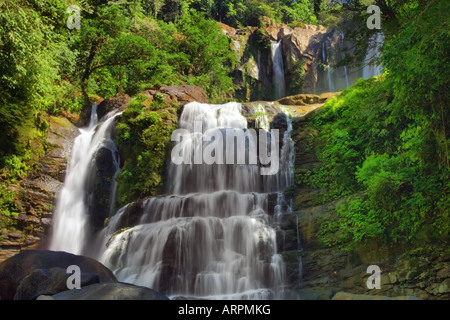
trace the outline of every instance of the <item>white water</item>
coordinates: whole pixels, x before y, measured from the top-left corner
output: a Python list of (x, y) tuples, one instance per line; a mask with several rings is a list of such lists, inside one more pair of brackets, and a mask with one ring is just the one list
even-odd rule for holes
[(326, 74), (328, 89), (329, 92), (334, 92), (335, 90), (335, 88), (333, 78), (333, 74), (330, 65), (328, 64), (327, 59), (325, 47), (325, 42), (322, 42), (322, 60), (324, 65), (326, 65)]
[(383, 44), (384, 40), (383, 38), (383, 34), (380, 32), (370, 38), (369, 43), (369, 48), (368, 48), (364, 63), (363, 73), (362, 75), (364, 79), (368, 79), (368, 78), (382, 74), (383, 70), (382, 66), (376, 63), (376, 59), (378, 59), (380, 55), (380, 48)]
[(326, 69), (327, 73), (328, 87), (329, 92), (335, 92), (335, 88), (333, 80), (333, 75), (331, 69), (332, 68), (328, 65)]
[[(378, 33), (375, 35), (371, 36), (362, 68), (356, 69), (351, 66), (332, 67), (330, 60), (332, 60), (336, 52), (329, 52), (334, 49), (326, 46), (326, 41), (322, 40), (322, 48), (321, 50), (323, 71), (321, 71), (319, 76), (320, 88), (319, 92), (332, 92), (342, 90), (352, 85), (360, 78), (367, 79), (371, 77), (380, 75), (383, 71), (383, 68), (376, 63), (380, 55), (380, 48), (383, 44), (383, 33)], [(341, 54), (341, 59), (345, 59), (344, 42), (345, 36), (343, 33), (340, 38), (341, 42), (340, 46)]]
[[(281, 162), (283, 167), (282, 170), (286, 175), (286, 186), (291, 186), (294, 182), (294, 172), (295, 150), (294, 142), (291, 137), (292, 128), (292, 115), (289, 109), (285, 109), (283, 110), (287, 117), (287, 129), (284, 134), (283, 139), (283, 147), (281, 151), (281, 157), (284, 161)], [(298, 215), (292, 212), (292, 200), (287, 201), (283, 192), (277, 192), (277, 201), (274, 210), (274, 222), (278, 227), (285, 215), (291, 215), (295, 216), (296, 226), (297, 247), (298, 255), (298, 277), (300, 283), (302, 281), (303, 273), (303, 267), (300, 253), (301, 249), (300, 241)], [(283, 235), (283, 241), (285, 241), (285, 230), (280, 230)], [(283, 243), (283, 248), (285, 248), (285, 243)]]
[[(346, 87), (344, 88), (348, 88), (350, 85), (349, 79), (347, 66), (345, 64), (344, 66), (343, 69), (344, 67), (345, 83)], [(341, 36), (341, 40), (343, 44), (345, 38), (345, 34), (343, 33)], [(343, 51), (342, 56), (342, 58), (345, 59), (345, 55)]]
[(285, 97), (286, 93), (285, 78), (284, 66), (282, 48), (282, 42), (281, 40), (277, 42), (273, 42), (271, 47), (272, 51), (273, 78), (273, 81), (275, 89), (275, 100)]
[(115, 117), (110, 115), (104, 122), (98, 124), (96, 106), (92, 106), (90, 122), (87, 128), (80, 129), (80, 135), (75, 139), (73, 147), (71, 160), (68, 166), (64, 185), (59, 195), (53, 218), (53, 232), (49, 249), (56, 251), (64, 251), (76, 254), (82, 254), (89, 229), (88, 202), (89, 195), (86, 194), (86, 188), (94, 163), (95, 155), (99, 148), (103, 146), (106, 141), (110, 148), (114, 147), (109, 135)]
[(293, 119), (293, 114), (291, 110), (285, 107), (281, 107), (282, 112), (286, 115), (287, 123), (287, 128), (283, 136), (283, 147), (281, 148), (280, 163), (280, 172), (283, 176), (282, 181), (282, 185), (279, 185), (279, 190), (283, 190), (282, 188), (290, 187), (294, 182), (294, 172), (295, 150), (294, 143), (291, 137), (291, 133), (293, 129), (292, 123)]
[[(271, 224), (272, 219), (268, 213), (268, 193), (274, 190), (281, 191), (292, 183), (293, 148), (289, 127), (283, 139), (284, 143), (281, 152), (284, 161), (289, 163), (281, 166), (278, 175), (262, 177), (257, 165), (170, 165), (170, 195), (144, 200), (138, 224), (124, 231), (115, 233), (126, 220), (124, 207), (112, 218), (97, 240), (106, 250), (101, 249), (98, 256), (100, 261), (113, 270), (119, 280), (153, 288), (173, 297), (180, 296), (213, 299), (266, 299), (278, 297), (284, 285), (285, 269), (282, 257), (277, 253), (276, 234)], [(241, 104), (211, 105), (192, 103), (185, 106), (179, 122), (180, 126), (193, 134), (185, 148), (206, 148), (199, 144), (203, 132), (195, 132), (194, 121), (202, 121), (204, 129), (223, 128), (246, 129), (247, 123), (241, 112)], [(257, 152), (256, 142), (247, 145), (250, 152)]]

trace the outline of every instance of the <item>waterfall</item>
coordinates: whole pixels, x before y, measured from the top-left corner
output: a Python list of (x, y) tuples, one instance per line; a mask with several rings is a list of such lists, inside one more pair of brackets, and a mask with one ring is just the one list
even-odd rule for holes
[(334, 86), (332, 74), (331, 67), (328, 65), (326, 69), (327, 71), (328, 88), (328, 89), (330, 92), (334, 92), (335, 91), (335, 87)]
[[(348, 70), (346, 65), (344, 65), (343, 68), (344, 68), (345, 84), (346, 87), (344, 88), (348, 88), (350, 85), (349, 83)], [(341, 40), (344, 47), (344, 41), (345, 35), (344, 32), (341, 36)], [(342, 58), (345, 59), (345, 55), (343, 51), (342, 56)]]
[[(53, 232), (50, 245), (50, 250), (61, 251), (65, 251), (76, 254), (81, 254), (85, 245), (85, 241), (88, 235), (89, 225), (89, 217), (88, 213), (89, 199), (87, 192), (87, 185), (89, 184), (93, 169), (96, 152), (103, 146), (113, 151), (118, 151), (110, 138), (110, 133), (115, 116), (108, 114), (105, 120), (98, 123), (97, 114), (97, 106), (93, 105), (92, 107), (89, 127), (80, 129), (80, 133), (74, 142), (71, 159), (67, 169), (64, 185), (59, 195), (54, 213), (53, 226)], [(118, 169), (118, 162), (114, 154), (112, 159), (116, 159), (116, 168)], [(116, 190), (111, 190), (113, 198)]]
[[(294, 142), (291, 137), (292, 128), (292, 121), (293, 117), (289, 109), (281, 108), (286, 115), (287, 119), (287, 129), (284, 134), (283, 139), (283, 146), (281, 152), (281, 158), (284, 159), (283, 164), (285, 166), (282, 170), (286, 175), (286, 186), (291, 186), (294, 182), (294, 172), (295, 150)], [(287, 201), (283, 191), (277, 192), (277, 199), (274, 211), (274, 223), (278, 226), (282, 223), (283, 219), (286, 215), (291, 215), (295, 216), (298, 258), (298, 277), (300, 283), (302, 281), (303, 273), (303, 267), (300, 253), (301, 249), (298, 218), (298, 215), (293, 212), (292, 207), (292, 199)], [(283, 249), (285, 246), (285, 230), (279, 230), (283, 236)]]
[(364, 65), (362, 77), (365, 79), (367, 79), (371, 77), (380, 75), (383, 71), (382, 66), (378, 65), (376, 60), (380, 57), (380, 48), (383, 44), (384, 40), (381, 32), (370, 37), (369, 45), (364, 62)]
[(324, 63), (326, 70), (327, 86), (327, 91), (332, 92), (336, 91), (335, 90), (335, 88), (333, 80), (333, 76), (331, 68), (327, 61), (327, 58), (325, 48), (325, 43), (323, 40), (322, 45), (322, 57), (323, 65)]
[(291, 110), (285, 107), (281, 107), (281, 111), (285, 114), (287, 121), (287, 127), (285, 132), (283, 136), (283, 146), (281, 150), (281, 154), (280, 158), (284, 160), (280, 164), (280, 171), (284, 176), (283, 181), (284, 181), (283, 185), (279, 186), (278, 190), (282, 190), (282, 187), (286, 188), (294, 184), (294, 170), (295, 152), (295, 148), (294, 143), (291, 137), (291, 133), (293, 129), (292, 123), (293, 119), (293, 115)]
[[(168, 195), (145, 199), (140, 203), (140, 213), (136, 224), (125, 228), (127, 220), (126, 208), (120, 209), (101, 233), (98, 240), (102, 247), (98, 254), (99, 260), (112, 270), (119, 280), (153, 288), (174, 298), (181, 297), (212, 299), (271, 299), (279, 297), (285, 282), (285, 266), (281, 255), (277, 253), (276, 233), (272, 223), (274, 218), (269, 214), (269, 193), (283, 190), (292, 183), (293, 170), (291, 160), (293, 156), (293, 147), (290, 141), (291, 119), (283, 139), (283, 146), (280, 153), (283, 160), (276, 175), (261, 176), (258, 164), (169, 164), (169, 190)], [(248, 130), (246, 119), (241, 115), (241, 104), (210, 105), (193, 102), (185, 106), (179, 120), (179, 127), (187, 132), (182, 150), (189, 151), (194, 156), (198, 150), (205, 150), (211, 146), (201, 142), (208, 132), (214, 131), (218, 140), (227, 130)], [(258, 154), (258, 144), (249, 138), (244, 148), (249, 154)], [(224, 153), (233, 151), (226, 149)]]
[(285, 83), (285, 79), (284, 66), (282, 48), (282, 40), (272, 43), (271, 49), (272, 53), (273, 75), (273, 81), (275, 89), (275, 100), (281, 99), (285, 96), (286, 92)]

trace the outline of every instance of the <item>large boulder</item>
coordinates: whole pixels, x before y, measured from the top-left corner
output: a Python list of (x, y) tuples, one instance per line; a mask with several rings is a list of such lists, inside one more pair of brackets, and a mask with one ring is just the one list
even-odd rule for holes
[[(57, 267), (56, 268), (46, 269), (37, 269), (23, 279), (17, 289), (14, 300), (34, 300), (42, 295), (53, 295), (67, 290), (67, 281), (71, 274), (68, 274), (65, 269)], [(82, 273), (80, 276), (80, 284), (82, 288), (91, 284), (99, 283), (99, 278), (98, 274), (92, 274)]]
[(39, 297), (38, 300), (169, 300), (169, 298), (149, 288), (125, 283), (99, 283), (84, 287), (78, 290), (68, 290), (52, 296), (53, 297), (43, 296)]
[[(53, 268), (61, 268), (65, 270), (71, 265), (75, 265), (79, 267), (82, 274), (97, 274), (99, 282), (117, 282), (117, 280), (111, 271), (96, 260), (86, 257), (72, 254), (65, 252), (58, 252), (42, 250), (25, 250), (0, 264), (0, 300), (13, 300), (19, 288), (24, 280), (25, 282), (19, 292), (29, 292), (33, 291), (33, 289), (27, 289), (23, 287), (28, 283), (34, 285), (45, 282), (45, 278), (48, 278), (52, 272), (48, 271), (39, 271), (26, 280), (27, 277), (37, 270), (49, 270)], [(28, 293), (25, 296), (30, 297)]]

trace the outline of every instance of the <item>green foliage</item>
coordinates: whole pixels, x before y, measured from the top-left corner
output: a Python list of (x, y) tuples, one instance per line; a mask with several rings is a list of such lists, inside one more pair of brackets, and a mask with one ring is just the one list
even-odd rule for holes
[(320, 134), (319, 140), (316, 142), (319, 160), (323, 163), (321, 167), (306, 175), (302, 173), (297, 175), (297, 179), (313, 187), (330, 189), (323, 201), (333, 200), (357, 191), (359, 187), (355, 174), (357, 167), (362, 165), (366, 153), (372, 151), (382, 151), (393, 147), (391, 141), (384, 140), (390, 136), (395, 140), (395, 132), (391, 132), (391, 127), (385, 119), (388, 113), (386, 101), (391, 95), (386, 90), (385, 84), (372, 79), (365, 81), (360, 81), (351, 88), (343, 91), (341, 95), (329, 100), (322, 109), (319, 115), (312, 119)]
[[(289, 24), (308, 23), (318, 23), (317, 19), (315, 15), (314, 1), (310, 0), (288, 1), (270, 0), (272, 1), (248, 0), (215, 0), (212, 6), (212, 15), (215, 19), (225, 23), (234, 27), (255, 26), (262, 26), (262, 16), (267, 16), (273, 20)], [(317, 10), (325, 10), (327, 6), (321, 5)]]
[[(121, 92), (134, 95), (149, 86), (167, 84), (193, 84), (202, 86), (213, 101), (223, 99), (234, 89), (229, 73), (234, 66), (235, 62), (228, 40), (221, 32), (217, 23), (207, 19), (204, 14), (188, 8), (184, 2), (182, 10), (173, 19), (164, 14), (164, 22), (137, 14), (130, 20), (124, 7), (103, 5), (95, 8), (94, 14), (87, 14), (83, 19), (83, 27), (72, 39), (72, 48), (79, 53), (78, 58), (81, 62), (76, 73), (81, 80), (82, 87), (90, 94), (95, 94), (107, 98)], [(179, 1), (172, 1), (159, 8), (163, 13), (173, 7)], [(108, 20), (106, 27), (101, 21)]]
[(228, 40), (226, 36), (221, 34), (220, 28), (215, 22), (205, 19), (202, 13), (191, 10), (190, 15), (185, 15), (177, 26), (179, 31), (182, 35), (177, 44), (177, 49), (189, 58), (189, 67), (181, 71), (184, 76), (188, 76), (187, 81), (189, 84), (198, 85), (204, 88), (210, 98), (214, 101), (223, 100), (227, 94), (231, 93), (233, 86), (232, 79), (227, 75), (231, 71), (236, 63), (236, 59), (230, 48)]
[(19, 191), (15, 183), (25, 178), (31, 168), (30, 162), (31, 158), (30, 154), (28, 153), (20, 157), (15, 155), (11, 155), (3, 157), (0, 164), (2, 169), (0, 176), (0, 220), (5, 217), (8, 219), (12, 217), (16, 217), (20, 211), (20, 205), (18, 201)]
[[(19, 209), (15, 201), (15, 200), (17, 196), (16, 192), (13, 190), (6, 190), (2, 188), (1, 190), (0, 188), (0, 218), (4, 217), (8, 218), (17, 216), (19, 211), (18, 209)], [(2, 187), (4, 187), (3, 184)]]
[(116, 143), (121, 153), (123, 159), (125, 159), (119, 181), (117, 198), (120, 206), (124, 205), (142, 197), (156, 195), (161, 189), (168, 148), (172, 131), (176, 128), (177, 122), (177, 107), (154, 101), (150, 103), (145, 95), (139, 95), (129, 102), (129, 107), (125, 110), (117, 126), (117, 132)]
[(164, 102), (165, 100), (165, 98), (163, 94), (159, 93), (155, 94), (154, 98), (156, 102), (160, 104)]
[(288, 5), (282, 6), (278, 9), (278, 15), (281, 15), (279, 19), (284, 22), (288, 24), (294, 24), (298, 22), (309, 24), (317, 24), (318, 20), (314, 14), (314, 5), (312, 1), (306, 0), (300, 0), (298, 1), (288, 2)]
[[(450, 142), (448, 97), (449, 73), (448, 55), (450, 43), (448, 29), (448, 2), (435, 0), (426, 4), (419, 1), (408, 1), (383, 3), (383, 12), (392, 18), (386, 25), (385, 44), (382, 57), (387, 72), (383, 76), (358, 83), (327, 103), (322, 112), (314, 116), (314, 122), (320, 133), (318, 154), (323, 163), (322, 167), (309, 174), (309, 183), (321, 187), (329, 188), (328, 197), (337, 198), (351, 194), (358, 194), (347, 199), (347, 203), (337, 210), (339, 218), (337, 223), (341, 235), (339, 240), (332, 242), (323, 231), (324, 243), (330, 245), (339, 244), (348, 247), (373, 239), (387, 244), (402, 243), (413, 243), (424, 240), (436, 243), (448, 242), (450, 202), (450, 171), (448, 147)], [(331, 231), (330, 224), (324, 224), (323, 230)]]
[(17, 1), (5, 0), (0, 3), (0, 126), (1, 130), (0, 143), (0, 157), (14, 155), (21, 157), (25, 148), (21, 143), (25, 139), (20, 139), (22, 131), (20, 127), (29, 123), (38, 112), (52, 111), (53, 105), (63, 89), (56, 84), (63, 80), (57, 69), (59, 62), (58, 58), (67, 49), (61, 29), (58, 24), (65, 9), (63, 1)]
[[(44, 100), (47, 95), (52, 93), (52, 84), (58, 77), (56, 69), (55, 53), (61, 50), (63, 38), (59, 34), (52, 32), (53, 26), (48, 22), (55, 22), (46, 16), (44, 12), (50, 8), (43, 9), (43, 14), (33, 9), (33, 5), (39, 5), (32, 0), (27, 6), (14, 1), (6, 0), (0, 4), (0, 71), (1, 77), (0, 88), (3, 98), (6, 94), (8, 99), (17, 99), (21, 101), (25, 101), (33, 107), (38, 108), (45, 104)], [(63, 1), (54, 1), (54, 5), (61, 7)]]

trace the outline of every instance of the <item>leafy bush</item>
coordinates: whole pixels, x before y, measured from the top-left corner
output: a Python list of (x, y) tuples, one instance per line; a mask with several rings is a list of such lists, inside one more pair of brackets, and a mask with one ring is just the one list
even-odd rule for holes
[(434, 133), (442, 129), (443, 124), (432, 120), (440, 117), (438, 106), (428, 117), (424, 117), (424, 109), (416, 107), (421, 103), (419, 99), (410, 108), (408, 113), (400, 112), (404, 105), (399, 103), (403, 98), (402, 91), (394, 90), (395, 75), (387, 74), (379, 77), (359, 82), (352, 87), (343, 91), (341, 95), (328, 101), (320, 112), (313, 116), (312, 122), (320, 134), (316, 141), (316, 151), (321, 163), (320, 167), (298, 176), (297, 183), (305, 183), (311, 186), (328, 190), (322, 202), (358, 194), (358, 197), (349, 197), (346, 204), (338, 209), (340, 238), (332, 241), (325, 235), (330, 226), (325, 224), (322, 230), (323, 242), (328, 245), (339, 244), (349, 247), (373, 239), (385, 243), (411, 243), (425, 237), (431, 241), (446, 241), (449, 229), (449, 170), (444, 153), (445, 143), (440, 142)]
[(169, 143), (172, 131), (176, 128), (177, 122), (177, 106), (169, 104), (161, 104), (156, 101), (150, 103), (148, 98), (143, 95), (139, 95), (131, 100), (128, 107), (123, 113), (117, 127), (116, 143), (121, 153), (121, 158), (125, 159), (119, 179), (117, 198), (120, 206), (124, 205), (142, 197), (155, 195), (161, 190)]

